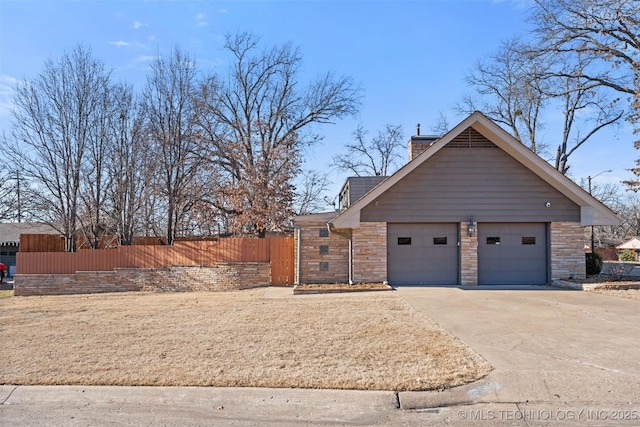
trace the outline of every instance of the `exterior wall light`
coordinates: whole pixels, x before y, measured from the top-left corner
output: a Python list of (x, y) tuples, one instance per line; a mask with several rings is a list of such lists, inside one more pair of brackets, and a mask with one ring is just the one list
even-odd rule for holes
[(467, 227), (467, 233), (469, 237), (473, 237), (476, 233), (476, 226), (474, 222), (474, 217), (472, 216), (470, 216), (469, 221)]

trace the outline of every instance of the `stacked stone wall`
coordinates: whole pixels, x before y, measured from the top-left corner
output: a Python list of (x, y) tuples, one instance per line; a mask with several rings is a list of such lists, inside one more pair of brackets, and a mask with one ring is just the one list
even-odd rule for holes
[(270, 286), (270, 264), (266, 262), (246, 262), (244, 263), (221, 263), (214, 266), (177, 266), (169, 268), (142, 269), (128, 268), (117, 268), (112, 271), (92, 272), (77, 272), (73, 274), (17, 274), (14, 279), (14, 294), (18, 296), (51, 295), (103, 293), (110, 292), (150, 291), (154, 292), (165, 291), (227, 291)]

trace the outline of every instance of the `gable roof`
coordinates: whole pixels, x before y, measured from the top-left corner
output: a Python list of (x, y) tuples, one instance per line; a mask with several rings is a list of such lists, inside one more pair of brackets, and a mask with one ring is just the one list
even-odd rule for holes
[(621, 222), (617, 215), (571, 180), (562, 174), (537, 155), (514, 138), (499, 126), (480, 112), (474, 112), (454, 128), (394, 174), (375, 187), (347, 209), (342, 212), (329, 222), (336, 228), (354, 228), (360, 225), (360, 211), (426, 161), (469, 127), (472, 127), (495, 145), (580, 207), (581, 225), (617, 225)]
[(636, 238), (632, 238), (632, 239), (616, 247), (618, 249), (632, 249), (637, 250), (635, 249), (640, 249), (640, 239)]
[(20, 234), (60, 234), (53, 227), (47, 224), (39, 223), (0, 223), (0, 245), (19, 245)]

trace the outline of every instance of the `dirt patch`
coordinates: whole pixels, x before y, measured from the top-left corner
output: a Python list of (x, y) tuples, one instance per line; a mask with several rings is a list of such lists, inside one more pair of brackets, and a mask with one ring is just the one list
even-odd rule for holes
[(484, 377), (492, 368), (484, 359), (391, 292), (382, 292), (301, 297), (265, 298), (264, 288), (246, 291), (222, 293), (115, 294), (5, 298), (0, 300), (0, 384), (50, 384), (279, 387), (391, 390), (417, 390), (440, 389), (464, 384)]

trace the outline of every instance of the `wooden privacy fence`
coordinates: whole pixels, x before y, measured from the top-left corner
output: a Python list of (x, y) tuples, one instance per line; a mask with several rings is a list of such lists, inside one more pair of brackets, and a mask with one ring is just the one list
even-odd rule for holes
[[(59, 234), (26, 234), (20, 234), (20, 252), (66, 252), (66, 246), (64, 237)], [(99, 236), (98, 249), (114, 248), (119, 246), (119, 241), (116, 236), (103, 234)], [(157, 237), (134, 237), (131, 243), (133, 245), (160, 245), (162, 241)], [(76, 246), (78, 250), (92, 250), (90, 242), (83, 236), (76, 236)]]
[(294, 246), (293, 239), (287, 237), (266, 239), (246, 238), (226, 238), (215, 241), (181, 241), (169, 246), (152, 245), (148, 246), (121, 246), (109, 249), (85, 250), (72, 253), (66, 252), (18, 252), (16, 262), (16, 274), (73, 274), (79, 271), (108, 271), (118, 268), (168, 268), (172, 266), (211, 266), (219, 263), (238, 262), (269, 262), (271, 266), (271, 283), (275, 285), (293, 285)]

